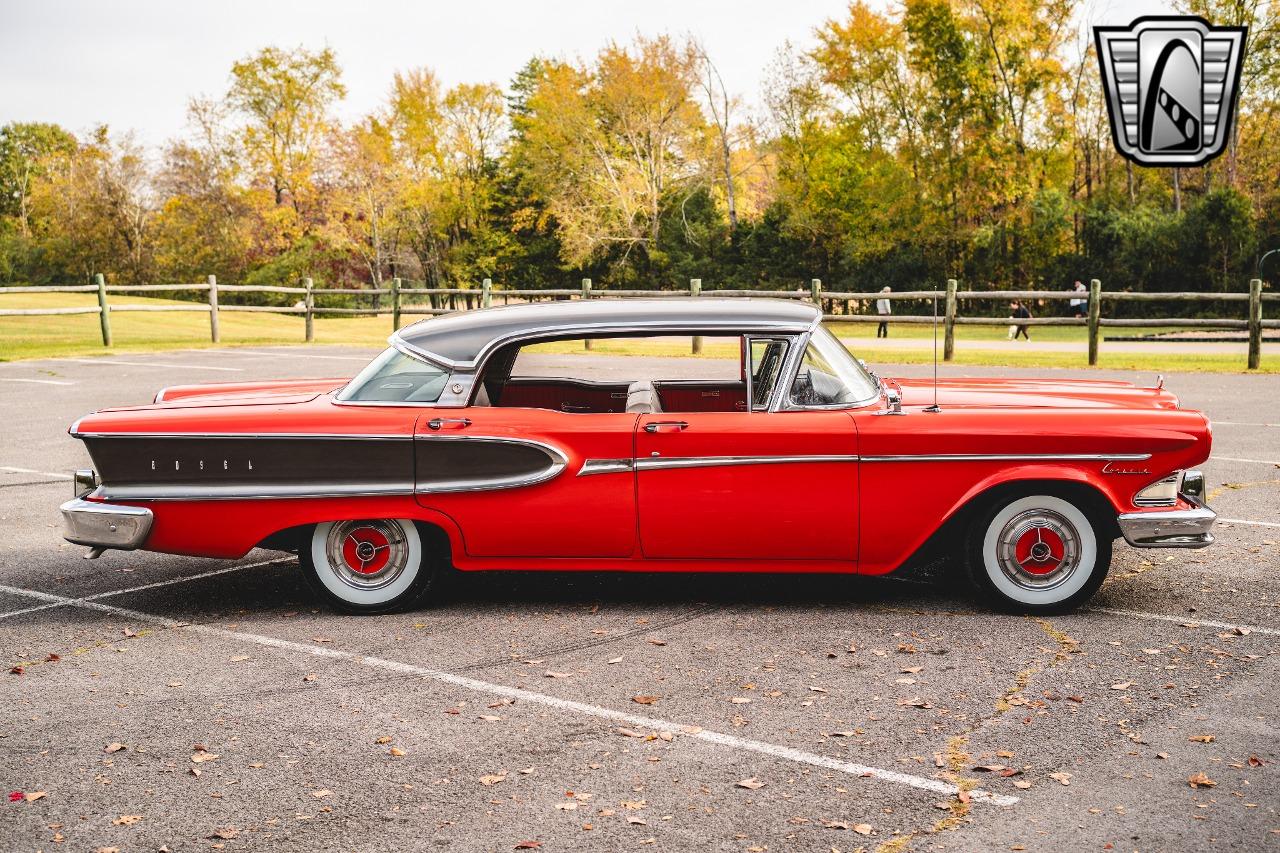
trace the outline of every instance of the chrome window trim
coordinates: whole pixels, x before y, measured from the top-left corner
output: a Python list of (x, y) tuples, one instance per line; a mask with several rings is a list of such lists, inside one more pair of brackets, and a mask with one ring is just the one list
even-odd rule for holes
[(1102, 461), (1144, 461), (1151, 458), (1151, 453), (1128, 453), (1126, 454), (920, 454), (862, 455), (861, 460), (867, 462), (898, 462), (949, 461), (965, 462), (972, 461), (1060, 461), (1079, 462)]
[(581, 477), (602, 474), (630, 472), (634, 469), (634, 460), (630, 458), (619, 458), (617, 459), (586, 459), (576, 476)]
[(425, 487), (419, 484), (415, 473), (414, 494), (431, 494), (482, 491), (516, 488), (539, 484), (556, 478), (568, 465), (567, 456), (557, 447), (537, 440), (499, 436), (477, 435), (452, 435), (418, 434), (414, 440), (419, 441), (453, 442), (482, 441), (522, 445), (536, 448), (547, 454), (550, 464), (543, 470), (534, 474), (515, 477), (497, 477), (450, 481)]
[(788, 455), (766, 456), (712, 456), (690, 457), (657, 457), (639, 458), (635, 460), (635, 467), (638, 471), (751, 465), (781, 464), (828, 463), (858, 462), (859, 455)]
[(807, 326), (793, 322), (756, 321), (745, 329), (738, 320), (732, 325), (719, 325), (706, 319), (695, 322), (673, 322), (665, 318), (651, 323), (625, 323), (575, 322), (542, 327), (535, 330), (514, 332), (493, 338), (482, 346), (472, 361), (453, 361), (434, 353), (416, 347), (399, 337), (399, 332), (393, 333), (389, 341), (406, 353), (458, 372), (479, 373), (494, 350), (518, 342), (541, 339), (552, 340), (579, 337), (638, 336), (657, 334), (724, 336), (737, 336), (748, 333), (794, 335), (803, 333)]

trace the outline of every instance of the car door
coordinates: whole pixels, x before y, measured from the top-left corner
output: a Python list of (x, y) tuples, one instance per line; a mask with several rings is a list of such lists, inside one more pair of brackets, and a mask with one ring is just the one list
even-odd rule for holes
[[(631, 467), (633, 431), (637, 415), (624, 413), (572, 414), (547, 409), (475, 406), (465, 408), (437, 409), (420, 417), (415, 430), (415, 477), (418, 503), (451, 516), (461, 530), (467, 554), (479, 557), (629, 557), (636, 551), (635, 492)], [(591, 475), (584, 475), (583, 466), (586, 459), (618, 463)]]
[(795, 561), (815, 560), (846, 561), (854, 568), (858, 545), (857, 434), (849, 414), (843, 411), (667, 412), (641, 415), (636, 428), (636, 480), (640, 544), (645, 558)]

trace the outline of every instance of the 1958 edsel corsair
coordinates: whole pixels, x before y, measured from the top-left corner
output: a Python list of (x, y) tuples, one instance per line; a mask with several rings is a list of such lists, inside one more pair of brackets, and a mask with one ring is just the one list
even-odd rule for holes
[[(97, 470), (76, 473), (84, 493), (62, 507), (68, 540), (96, 549), (136, 549), (234, 559), (257, 547), (296, 551), (313, 586), (337, 608), (381, 613), (419, 600), (442, 569), (836, 572), (878, 574), (894, 571), (927, 545), (942, 542), (962, 553), (974, 582), (998, 605), (1032, 613), (1068, 609), (1091, 597), (1105, 578), (1117, 536), (1138, 547), (1204, 547), (1214, 542), (1199, 464), (1210, 456), (1211, 424), (1167, 391), (1120, 382), (1006, 379), (919, 380), (878, 378), (847, 352), (811, 305), (770, 300), (702, 298), (540, 303), (450, 315), (408, 326), (355, 378), (170, 387), (149, 405), (100, 411), (79, 420), (69, 432), (85, 442)], [(669, 336), (724, 337), (738, 344), (739, 362), (690, 360), (718, 376), (664, 378), (655, 359), (616, 359), (629, 374), (610, 379), (526, 375), (527, 349), (552, 341)]]

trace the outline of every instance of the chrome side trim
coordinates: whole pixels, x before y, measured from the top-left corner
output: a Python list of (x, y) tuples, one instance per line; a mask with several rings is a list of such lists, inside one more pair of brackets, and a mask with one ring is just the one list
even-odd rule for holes
[(857, 462), (860, 458), (856, 455), (779, 455), (777, 456), (716, 456), (694, 457), (657, 457), (639, 458), (635, 460), (635, 468), (641, 471), (650, 470), (778, 464), (838, 463)]
[(144, 543), (154, 520), (152, 511), (143, 507), (122, 506), (84, 500), (76, 498), (61, 505), (60, 509), (64, 524), (64, 538), (71, 542), (96, 548), (109, 548), (132, 551)]
[(981, 461), (1032, 461), (1036, 462), (1055, 461), (1078, 462), (1101, 461), (1143, 461), (1152, 457), (1148, 452), (1135, 454), (978, 454), (862, 455), (861, 460), (865, 462), (906, 462), (953, 461), (958, 462)]
[(149, 432), (91, 433), (71, 432), (72, 437), (83, 439), (106, 439), (110, 438), (129, 439), (145, 438), (152, 439), (314, 439), (339, 440), (413, 440), (413, 434), (327, 433), (167, 433)]
[(165, 395), (173, 386), (166, 386), (158, 391), (153, 399), (153, 404), (159, 403), (164, 401)]
[(631, 472), (634, 468), (634, 460), (627, 458), (618, 459), (586, 459), (576, 476), (580, 477), (601, 474)]
[(1207, 547), (1216, 541), (1210, 530), (1218, 515), (1193, 496), (1182, 494), (1183, 498), (1192, 505), (1192, 509), (1127, 513), (1119, 514), (1117, 521), (1122, 535), (1130, 545), (1135, 547), (1190, 548), (1195, 549)]
[(415, 494), (429, 494), (480, 491), (515, 488), (539, 484), (555, 478), (568, 466), (568, 459), (562, 451), (551, 445), (531, 439), (521, 439), (498, 436), (472, 435), (452, 435), (418, 434), (415, 440), (421, 442), (482, 442), (515, 444), (536, 448), (548, 456), (550, 464), (543, 470), (531, 475), (501, 476), (438, 482), (425, 485), (415, 482), (414, 489)]
[(383, 496), (405, 496), (414, 494), (414, 484), (410, 482), (369, 484), (355, 483), (328, 484), (324, 483), (277, 484), (249, 483), (218, 485), (183, 484), (156, 486), (148, 485), (100, 486), (91, 496), (104, 499), (148, 501), (184, 501), (273, 499)]

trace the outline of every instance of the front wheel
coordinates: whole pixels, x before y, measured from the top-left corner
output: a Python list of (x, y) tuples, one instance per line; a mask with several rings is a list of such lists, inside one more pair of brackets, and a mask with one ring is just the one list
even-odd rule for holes
[(1099, 534), (1100, 527), (1085, 510), (1063, 498), (1051, 495), (1030, 495), (998, 503), (987, 511), (971, 530), (968, 551), (970, 574), (976, 586), (1003, 609), (1026, 613), (1053, 613), (1071, 610), (1093, 595), (1104, 581), (1111, 562), (1111, 540)]
[(406, 519), (330, 521), (316, 525), (307, 545), (300, 550), (300, 562), (311, 586), (335, 608), (346, 612), (371, 614), (392, 612), (412, 605), (426, 593), (434, 577), (432, 561), (424, 552), (422, 539), (414, 522)]

